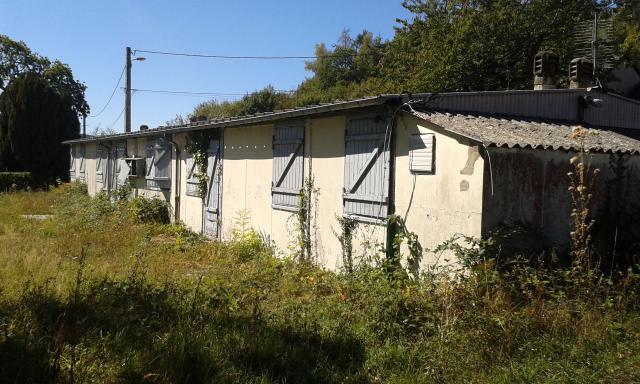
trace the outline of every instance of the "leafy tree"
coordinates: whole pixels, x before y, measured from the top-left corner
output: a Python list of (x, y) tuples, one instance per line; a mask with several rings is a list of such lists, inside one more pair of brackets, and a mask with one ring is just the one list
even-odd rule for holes
[(595, 6), (594, 0), (532, 0), (528, 1), (510, 0), (485, 1), (481, 0), (407, 0), (402, 4), (415, 15), (412, 21), (403, 20), (384, 60), (385, 78), (406, 91), (472, 91), (514, 89), (530, 89), (532, 85), (532, 60), (537, 51), (549, 49), (559, 54), (561, 69), (568, 69), (569, 61), (573, 58), (575, 25), (578, 21), (590, 19)]
[(0, 90), (5, 91), (9, 83), (24, 73), (31, 72), (39, 74), (61, 95), (70, 97), (72, 102), (72, 108), (78, 115), (89, 114), (90, 109), (85, 99), (84, 95), (86, 88), (84, 84), (74, 79), (72, 71), (69, 66), (57, 60), (51, 61), (49, 59), (31, 51), (25, 43), (20, 41), (15, 41), (4, 35), (0, 35)]
[(79, 137), (79, 121), (70, 95), (60, 95), (40, 74), (28, 73), (14, 79), (0, 96), (0, 171), (30, 171), (41, 183), (51, 183), (57, 178), (68, 179), (69, 147), (61, 144), (62, 141)]
[(273, 111), (277, 109), (283, 109), (291, 106), (291, 98), (285, 93), (277, 91), (270, 85), (263, 89), (243, 96), (241, 100), (233, 102), (227, 101), (219, 102), (214, 99), (210, 101), (199, 104), (191, 115), (193, 117), (198, 117), (202, 116), (210, 118), (220, 117), (245, 115)]

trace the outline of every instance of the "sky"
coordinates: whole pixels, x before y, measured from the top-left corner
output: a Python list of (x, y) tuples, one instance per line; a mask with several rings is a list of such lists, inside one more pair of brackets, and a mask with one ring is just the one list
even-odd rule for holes
[[(85, 1), (57, 0), (0, 0), (0, 32), (15, 40), (22, 40), (34, 51), (53, 60), (57, 59), (71, 66), (75, 78), (87, 85), (86, 98), (94, 115), (107, 104), (125, 64), (125, 46), (137, 50), (145, 50), (240, 56), (313, 56), (315, 44), (322, 42), (332, 46), (345, 27), (354, 35), (365, 29), (386, 39), (393, 38), (397, 18), (406, 19), (411, 16), (401, 5), (401, 0), (283, 0), (205, 1), (133, 0)], [(166, 56), (137, 52), (135, 57), (145, 57), (146, 61), (134, 61), (132, 68), (132, 88), (141, 89), (238, 94), (254, 91), (270, 85), (279, 90), (293, 90), (311, 73), (304, 71), (304, 60), (269, 61), (261, 60), (224, 60)], [(239, 98), (236, 96), (214, 95), (184, 95), (144, 92), (134, 92), (132, 99), (132, 129), (136, 131), (142, 123), (155, 128), (178, 115), (187, 116), (196, 105), (213, 97), (219, 100)], [(124, 77), (102, 115), (87, 118), (87, 133), (92, 133), (96, 127), (112, 128), (117, 132), (124, 132), (124, 118), (122, 114), (124, 103)]]

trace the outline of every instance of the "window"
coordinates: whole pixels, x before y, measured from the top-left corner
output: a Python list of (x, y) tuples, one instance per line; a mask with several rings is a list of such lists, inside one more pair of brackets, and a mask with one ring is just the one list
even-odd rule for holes
[(151, 140), (146, 147), (146, 182), (147, 188), (155, 190), (170, 189), (171, 144), (166, 139), (158, 138), (160, 139)]
[(294, 210), (298, 209), (300, 192), (303, 187), (304, 179), (304, 123), (291, 123), (291, 124), (276, 125), (273, 140), (273, 163), (272, 186), (272, 207), (277, 209)]
[(409, 137), (409, 150), (410, 170), (412, 173), (431, 174), (435, 173), (435, 160), (434, 156), (435, 152), (435, 139), (434, 134), (430, 133), (424, 134), (417, 134)]
[(367, 116), (369, 117), (356, 117), (348, 119), (345, 138), (345, 160), (343, 198), (343, 211), (344, 215), (363, 221), (377, 223), (386, 218), (388, 209), (389, 167), (390, 162), (389, 149), (389, 142), (385, 142), (385, 135), (389, 118), (383, 117)]

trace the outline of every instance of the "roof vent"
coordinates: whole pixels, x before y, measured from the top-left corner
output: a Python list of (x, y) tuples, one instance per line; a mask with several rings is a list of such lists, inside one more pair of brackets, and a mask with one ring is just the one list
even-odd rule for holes
[(594, 69), (593, 62), (585, 58), (576, 58), (571, 60), (569, 69), (570, 85), (570, 89), (584, 88), (588, 88), (594, 84), (594, 80), (593, 73)]
[(553, 52), (549, 51), (541, 51), (535, 55), (533, 72), (534, 76), (534, 90), (556, 89), (555, 82), (559, 67), (559, 56)]
[(140, 125), (139, 130), (141, 131), (145, 131), (149, 129), (148, 125)]

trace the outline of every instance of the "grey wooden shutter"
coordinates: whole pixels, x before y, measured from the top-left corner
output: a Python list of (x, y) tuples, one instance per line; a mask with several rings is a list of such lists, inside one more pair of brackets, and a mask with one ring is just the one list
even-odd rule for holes
[(435, 165), (435, 150), (435, 136), (431, 133), (424, 134), (420, 134), (409, 136), (409, 149), (410, 171), (413, 173), (434, 173)]
[(343, 199), (343, 214), (365, 221), (377, 222), (387, 217), (388, 207), (389, 169), (390, 160), (389, 151), (389, 142), (385, 143), (385, 134), (387, 126), (388, 118), (372, 117), (357, 117), (348, 119), (345, 140), (345, 161)]
[(71, 181), (75, 180), (76, 176), (76, 153), (75, 146), (71, 145), (70, 150), (70, 164), (69, 169), (70, 179)]
[(86, 148), (84, 144), (83, 144), (79, 146), (80, 151), (79, 156), (80, 163), (79, 166), (79, 177), (81, 181), (85, 181), (85, 175), (86, 161), (85, 156), (86, 158)]
[(207, 191), (205, 201), (203, 220), (203, 231), (205, 235), (211, 238), (219, 238), (220, 208), (220, 190), (221, 174), (220, 141), (216, 139), (211, 139), (207, 153), (207, 172), (208, 180)]
[(114, 153), (114, 165), (115, 169), (113, 181), (114, 181), (114, 190), (124, 185), (128, 182), (129, 169), (129, 165), (126, 161), (126, 143), (120, 143), (115, 146)]
[(192, 153), (185, 152), (186, 172), (186, 195), (191, 196), (199, 197), (198, 188), (198, 179), (194, 176), (198, 170)]
[(146, 150), (146, 179), (147, 187), (154, 190), (163, 189), (170, 189), (171, 144), (163, 139), (158, 139), (148, 143)]
[(273, 143), (272, 205), (275, 208), (289, 210), (294, 210), (298, 208), (300, 191), (303, 187), (304, 179), (304, 144), (304, 126), (302, 122), (297, 124), (279, 125), (275, 127)]
[(105, 149), (101, 146), (97, 145), (96, 152), (96, 188), (99, 192), (105, 189), (104, 180), (105, 182), (104, 168), (105, 160), (106, 162), (105, 155)]

